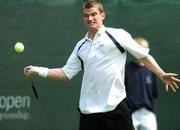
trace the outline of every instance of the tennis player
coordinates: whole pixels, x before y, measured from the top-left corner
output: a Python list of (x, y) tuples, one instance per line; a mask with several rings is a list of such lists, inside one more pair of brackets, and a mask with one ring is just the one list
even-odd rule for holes
[(88, 30), (86, 34), (76, 45), (72, 53), (68, 59), (66, 64), (61, 68), (51, 68), (32, 66), (26, 66), (31, 69), (26, 73), (25, 71), (26, 76), (30, 77), (35, 74), (46, 78), (59, 80), (63, 80), (67, 81), (72, 79), (79, 71), (83, 70), (84, 72), (81, 89), (79, 105), (80, 119), (79, 130), (132, 130), (134, 129), (130, 112), (128, 107), (126, 103), (126, 94), (124, 82), (124, 75), (126, 58), (127, 52), (128, 52), (141, 61), (162, 80), (165, 85), (166, 89), (170, 88), (175, 92), (178, 88), (176, 82), (180, 82), (180, 80), (176, 78), (177, 74), (164, 72), (149, 53), (149, 49), (142, 47), (134, 41), (129, 33), (122, 29), (118, 29), (107, 27), (103, 25), (103, 21), (105, 18), (105, 13), (103, 9), (103, 5), (101, 3), (94, 0), (89, 0), (82, 5), (82, 15), (84, 23)]

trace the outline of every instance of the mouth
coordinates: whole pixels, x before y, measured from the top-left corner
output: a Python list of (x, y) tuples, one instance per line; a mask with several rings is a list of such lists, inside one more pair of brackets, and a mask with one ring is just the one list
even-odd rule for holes
[(88, 22), (87, 25), (89, 26), (93, 26), (97, 23), (95, 22)]

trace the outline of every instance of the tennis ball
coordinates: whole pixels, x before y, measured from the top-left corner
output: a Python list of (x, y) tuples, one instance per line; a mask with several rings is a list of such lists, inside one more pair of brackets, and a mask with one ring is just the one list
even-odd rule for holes
[(19, 42), (17, 42), (14, 46), (15, 51), (18, 53), (20, 53), (24, 51), (24, 47), (23, 43)]

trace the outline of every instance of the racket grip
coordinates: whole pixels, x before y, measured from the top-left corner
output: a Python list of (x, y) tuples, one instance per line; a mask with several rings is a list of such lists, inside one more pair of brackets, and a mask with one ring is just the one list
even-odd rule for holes
[(28, 73), (31, 68), (29, 67), (25, 67), (24, 72), (27, 73)]

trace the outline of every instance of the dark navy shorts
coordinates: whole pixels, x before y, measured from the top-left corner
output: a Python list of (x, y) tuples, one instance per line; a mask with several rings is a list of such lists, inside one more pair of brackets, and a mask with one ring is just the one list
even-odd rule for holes
[(124, 100), (119, 103), (115, 110), (109, 112), (103, 113), (102, 113), (84, 114), (80, 112), (80, 117), (79, 130), (134, 130), (133, 124), (132, 121), (131, 112), (128, 106), (127, 101), (125, 98)]

